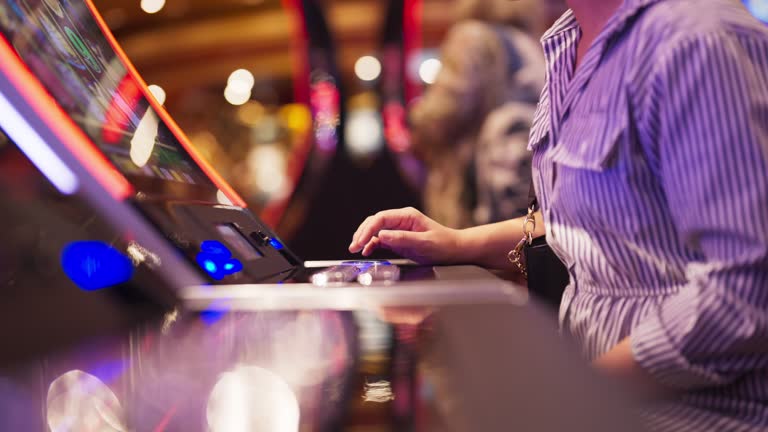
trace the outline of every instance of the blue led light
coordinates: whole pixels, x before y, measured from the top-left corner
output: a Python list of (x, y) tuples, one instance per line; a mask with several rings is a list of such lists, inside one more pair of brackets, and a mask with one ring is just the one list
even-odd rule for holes
[(284, 248), (284, 245), (279, 241), (275, 239), (270, 239), (270, 241), (269, 242), (272, 247), (277, 250), (280, 250)]
[(199, 312), (199, 319), (207, 326), (211, 326), (223, 319), (230, 312), (232, 307), (229, 299), (218, 299), (210, 302), (207, 308)]
[(128, 282), (132, 277), (134, 268), (130, 259), (114, 248), (105, 243), (97, 241), (80, 241), (69, 243), (63, 250), (61, 256), (61, 263), (64, 273), (80, 288), (87, 291), (97, 290)]
[[(217, 271), (217, 267), (215, 263), (213, 261), (209, 260), (205, 260), (204, 264), (204, 268), (207, 272), (211, 273), (215, 273)], [(226, 270), (226, 265), (225, 268)]]
[(237, 272), (242, 271), (243, 267), (242, 263), (239, 260), (235, 259), (230, 259), (229, 261), (225, 263), (224, 267), (228, 274), (235, 273)]
[(209, 240), (201, 243), (201, 251), (217, 255), (221, 255), (223, 256), (230, 257), (231, 253), (227, 247), (219, 241), (213, 240)]
[(212, 325), (221, 320), (228, 312), (224, 310), (205, 310), (201, 311), (199, 315), (201, 320), (208, 326)]
[(195, 258), (199, 266), (215, 280), (220, 280), (229, 275), (242, 271), (243, 267), (242, 263), (238, 260), (232, 257), (231, 251), (225, 245), (218, 241), (212, 240), (201, 242), (200, 251)]

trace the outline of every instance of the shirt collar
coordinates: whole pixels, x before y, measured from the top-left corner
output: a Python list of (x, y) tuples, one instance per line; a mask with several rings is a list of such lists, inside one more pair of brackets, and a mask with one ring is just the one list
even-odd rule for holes
[(550, 29), (545, 32), (541, 38), (542, 42), (552, 38), (553, 37), (564, 32), (578, 28), (578, 23), (575, 16), (574, 12), (569, 8), (553, 25)]
[[(617, 11), (608, 22), (603, 32), (612, 34), (621, 30), (628, 22), (632, 18), (643, 9), (655, 3), (660, 2), (664, 0), (625, 0)], [(541, 38), (542, 42), (546, 41), (551, 38), (565, 32), (575, 30), (580, 28), (573, 11), (569, 8), (553, 25)]]

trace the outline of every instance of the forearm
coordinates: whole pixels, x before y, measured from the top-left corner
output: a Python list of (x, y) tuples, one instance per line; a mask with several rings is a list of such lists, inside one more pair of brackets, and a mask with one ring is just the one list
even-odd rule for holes
[[(478, 226), (458, 231), (458, 247), (460, 251), (457, 255), (461, 256), (464, 261), (488, 268), (506, 270), (518, 270), (507, 258), (508, 252), (516, 246), (523, 236), (523, 222), (525, 217), (518, 218), (492, 224)], [(536, 222), (533, 237), (544, 235), (544, 224), (539, 212), (534, 214)]]

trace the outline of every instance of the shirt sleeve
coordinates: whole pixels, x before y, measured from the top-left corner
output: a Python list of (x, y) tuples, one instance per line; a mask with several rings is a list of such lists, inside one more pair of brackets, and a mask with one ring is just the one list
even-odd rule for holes
[(751, 371), (768, 367), (768, 43), (765, 36), (723, 33), (688, 37), (660, 60), (652, 82), (649, 124), (655, 124), (661, 181), (672, 215), (670, 223), (694, 254), (686, 269), (687, 285), (648, 316), (630, 335), (635, 360), (658, 381), (673, 388), (688, 390), (730, 384)]

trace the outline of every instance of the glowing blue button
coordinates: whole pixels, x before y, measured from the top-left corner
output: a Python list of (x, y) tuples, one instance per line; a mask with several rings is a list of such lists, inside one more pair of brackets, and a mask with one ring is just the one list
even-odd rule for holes
[(127, 282), (131, 279), (134, 269), (131, 260), (116, 249), (106, 243), (98, 241), (80, 241), (69, 243), (63, 250), (61, 256), (62, 269), (72, 282), (82, 289), (88, 291), (98, 290)]
[(229, 258), (231, 255), (231, 251), (222, 243), (218, 241), (214, 240), (210, 240), (202, 242), (201, 247), (201, 251), (204, 252), (216, 255), (219, 255), (225, 258)]
[(232, 257), (231, 251), (221, 242), (215, 240), (203, 241), (200, 247), (201, 251), (197, 254), (196, 259), (199, 266), (212, 278), (216, 280), (220, 280), (227, 276), (240, 272), (243, 268), (242, 262)]
[(204, 268), (207, 272), (211, 273), (215, 273), (217, 271), (217, 267), (215, 263), (213, 261), (209, 260), (205, 260), (204, 263)]

